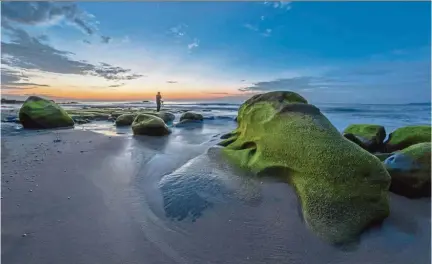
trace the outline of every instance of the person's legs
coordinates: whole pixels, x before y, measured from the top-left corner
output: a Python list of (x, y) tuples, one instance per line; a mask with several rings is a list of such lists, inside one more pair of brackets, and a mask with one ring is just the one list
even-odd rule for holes
[(157, 112), (159, 112), (161, 107), (161, 104), (159, 102), (157, 105)]

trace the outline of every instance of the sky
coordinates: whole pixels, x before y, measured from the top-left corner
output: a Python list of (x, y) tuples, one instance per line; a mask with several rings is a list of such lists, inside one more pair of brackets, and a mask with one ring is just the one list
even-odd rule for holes
[(242, 101), (254, 94), (277, 90), (295, 91), (315, 103), (403, 103), (430, 102), (431, 95), (431, 2), (278, 2), (1, 2), (1, 90), (3, 98), (21, 99), (31, 95), (38, 95), (57, 100), (86, 101), (130, 101), (153, 100), (158, 90), (166, 101)]

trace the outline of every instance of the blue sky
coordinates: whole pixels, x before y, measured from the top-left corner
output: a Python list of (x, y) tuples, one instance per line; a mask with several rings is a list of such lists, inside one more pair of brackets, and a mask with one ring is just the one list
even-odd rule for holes
[(38, 93), (54, 98), (104, 100), (124, 100), (153, 98), (155, 92), (160, 91), (168, 98), (175, 100), (242, 100), (251, 94), (275, 90), (288, 90), (300, 93), (312, 102), (329, 103), (401, 103), (430, 101), (431, 2), (81, 2), (74, 4), (39, 2), (6, 3), (2, 2), (2, 92), (11, 96), (23, 96)]

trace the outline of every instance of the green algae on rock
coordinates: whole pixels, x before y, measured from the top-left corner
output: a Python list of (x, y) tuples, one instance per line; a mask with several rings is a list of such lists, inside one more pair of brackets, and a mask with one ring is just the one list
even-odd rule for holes
[(384, 163), (391, 176), (391, 183), (390, 190), (391, 192), (411, 198), (431, 197), (431, 142), (425, 142), (416, 144), (397, 152), (385, 160)]
[(22, 106), (19, 112), (19, 119), (24, 128), (46, 129), (53, 128), (70, 127), (74, 126), (74, 122), (72, 118), (68, 115), (66, 111), (57, 104), (49, 100), (36, 96), (29, 96)]
[(201, 114), (193, 112), (186, 112), (182, 114), (180, 118), (180, 122), (184, 120), (190, 120), (201, 121), (203, 120), (203, 116)]
[(118, 116), (115, 121), (116, 126), (128, 126), (132, 125), (132, 124), (134, 120), (137, 115), (135, 114), (123, 114), (119, 116)]
[(152, 115), (144, 114), (140, 114), (138, 115), (137, 115), (132, 124), (132, 130), (134, 135), (162, 136), (167, 135), (171, 132), (167, 126), (164, 121), (160, 118)]
[(294, 186), (301, 203), (304, 218), (308, 226), (319, 236), (332, 243), (343, 243), (354, 239), (367, 227), (386, 218), (389, 214), (388, 190), (390, 183), (390, 176), (381, 162), (371, 154), (343, 137), (318, 108), (307, 103), (306, 99), (293, 92), (271, 92), (260, 95), (256, 95), (241, 105), (238, 115), (238, 127), (230, 136), (219, 144), (225, 147), (223, 151), (227, 159), (233, 163), (258, 175), (268, 175), (283, 179)]
[(147, 114), (159, 117), (160, 118), (166, 123), (170, 123), (170, 122), (174, 121), (175, 117), (176, 116), (172, 113), (164, 111), (160, 111), (162, 112), (154, 112), (152, 113), (146, 112), (143, 114)]
[(412, 145), (419, 143), (427, 142), (431, 142), (431, 126), (420, 125), (418, 126), (408, 126), (399, 128), (389, 134), (389, 138), (385, 143), (386, 151), (391, 152), (404, 149)]
[(383, 126), (378, 125), (366, 124), (352, 124), (345, 129), (343, 133), (345, 135), (352, 135), (356, 137), (357, 140), (355, 140), (351, 137), (345, 136), (345, 137), (353, 141), (354, 143), (359, 144), (358, 140), (361, 142), (360, 146), (370, 152), (374, 152), (378, 151), (382, 148), (384, 140), (386, 136), (386, 132)]

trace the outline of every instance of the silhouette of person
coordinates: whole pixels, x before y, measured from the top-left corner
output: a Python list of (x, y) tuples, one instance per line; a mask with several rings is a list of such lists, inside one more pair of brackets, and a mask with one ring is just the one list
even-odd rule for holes
[(159, 112), (161, 107), (162, 97), (159, 91), (156, 96), (157, 112)]

